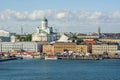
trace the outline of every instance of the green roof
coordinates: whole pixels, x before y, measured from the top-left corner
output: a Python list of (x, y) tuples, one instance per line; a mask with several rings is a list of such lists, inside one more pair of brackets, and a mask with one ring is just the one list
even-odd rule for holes
[(48, 21), (45, 16), (43, 19), (43, 21)]

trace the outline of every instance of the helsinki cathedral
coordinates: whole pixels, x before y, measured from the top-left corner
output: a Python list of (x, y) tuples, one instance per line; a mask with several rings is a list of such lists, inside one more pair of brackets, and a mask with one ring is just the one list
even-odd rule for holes
[(44, 17), (41, 23), (41, 26), (36, 28), (36, 32), (32, 34), (32, 41), (56, 41), (57, 40), (57, 36), (55, 32), (53, 32), (53, 28), (48, 26), (48, 20)]

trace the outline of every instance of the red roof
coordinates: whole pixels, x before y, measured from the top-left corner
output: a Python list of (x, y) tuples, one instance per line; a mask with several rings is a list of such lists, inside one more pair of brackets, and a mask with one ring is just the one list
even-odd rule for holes
[(95, 44), (97, 43), (93, 40), (85, 40), (85, 43), (90, 44)]

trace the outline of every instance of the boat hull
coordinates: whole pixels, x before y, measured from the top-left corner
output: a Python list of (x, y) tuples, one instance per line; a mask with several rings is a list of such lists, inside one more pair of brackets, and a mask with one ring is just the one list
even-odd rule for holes
[(45, 56), (45, 60), (57, 60), (58, 59), (57, 56)]

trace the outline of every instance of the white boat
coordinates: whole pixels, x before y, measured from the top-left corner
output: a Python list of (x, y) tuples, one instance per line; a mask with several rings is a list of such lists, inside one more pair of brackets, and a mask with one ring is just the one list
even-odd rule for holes
[(26, 54), (28, 55), (22, 54), (21, 55), (19, 54), (14, 56), (19, 57), (20, 57), (24, 59), (32, 59), (33, 57), (33, 56)]
[(45, 56), (45, 60), (57, 60), (59, 58), (56, 56)]
[(33, 56), (28, 54), (26, 55), (20, 55), (24, 58), (22, 59), (32, 59), (33, 57)]

